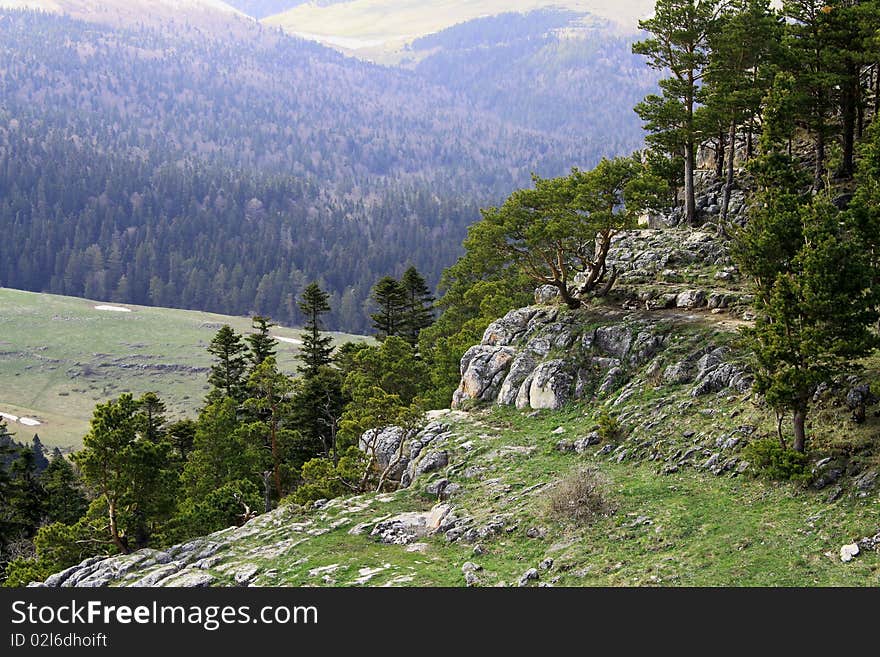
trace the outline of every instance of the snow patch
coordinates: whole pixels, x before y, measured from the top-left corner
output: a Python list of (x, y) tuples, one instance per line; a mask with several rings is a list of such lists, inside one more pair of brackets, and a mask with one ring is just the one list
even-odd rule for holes
[(1, 417), (12, 422), (16, 422), (23, 425), (28, 426), (39, 426), (43, 423), (33, 418), (21, 416), (21, 417), (6, 413), (0, 411), (0, 417)]
[(107, 305), (96, 305), (93, 309), (105, 311), (124, 312), (131, 312), (131, 309), (119, 306)]
[(297, 339), (293, 338), (289, 338), (275, 335), (272, 335), (273, 338), (281, 342), (297, 345), (302, 345), (304, 341)]

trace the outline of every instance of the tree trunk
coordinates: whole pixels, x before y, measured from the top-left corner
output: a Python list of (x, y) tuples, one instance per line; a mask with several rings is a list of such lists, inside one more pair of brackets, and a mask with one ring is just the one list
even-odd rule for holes
[(753, 135), (753, 123), (752, 116), (750, 115), (747, 123), (746, 136), (747, 137), (746, 144), (746, 159), (749, 160), (752, 158), (754, 152)]
[(880, 116), (880, 62), (874, 64), (874, 118), (876, 119), (879, 114)]
[(282, 490), (280, 474), (280, 458), (278, 453), (277, 440), (277, 423), (273, 418), (271, 429), (271, 449), (273, 461), (273, 471), (275, 488), (278, 500), (282, 499)]
[(824, 125), (817, 130), (816, 143), (816, 158), (814, 174), (814, 182), (816, 189), (822, 189), (825, 170), (824, 164), (825, 162), (825, 144)]
[(793, 410), (793, 428), (794, 434), (793, 449), (798, 452), (805, 453), (806, 441), (805, 424), (807, 413), (806, 405)]
[(576, 309), (581, 306), (581, 302), (572, 296), (567, 284), (563, 281), (555, 281), (554, 284), (559, 291), (562, 299), (570, 309)]
[(268, 513), (271, 509), (271, 484), (270, 486), (271, 478), (271, 471), (264, 471), (263, 474), (264, 496), (264, 511)]
[(725, 145), (726, 135), (721, 129), (719, 132), (717, 139), (717, 145), (715, 161), (715, 178), (719, 180), (723, 178), (724, 174), (724, 167), (726, 152), (726, 143)]
[(844, 177), (851, 177), (853, 170), (854, 147), (856, 115), (856, 99), (858, 84), (858, 70), (853, 63), (849, 62), (842, 91), (841, 112), (843, 135), (843, 149), (840, 175)]
[(122, 554), (129, 554), (130, 551), (125, 541), (123, 541), (119, 534), (116, 516), (116, 506), (114, 502), (110, 502), (108, 506), (108, 511), (111, 536), (114, 543)]
[(695, 196), (694, 183), (694, 145), (691, 141), (685, 144), (685, 174), (684, 178), (685, 190), (685, 219), (688, 225), (693, 226), (696, 224)]
[(722, 209), (722, 219), (726, 222), (728, 218), (730, 200), (734, 179), (734, 161), (735, 151), (736, 121), (732, 120), (729, 128), (728, 137), (729, 152), (727, 160), (726, 175), (726, 179), (723, 192)]

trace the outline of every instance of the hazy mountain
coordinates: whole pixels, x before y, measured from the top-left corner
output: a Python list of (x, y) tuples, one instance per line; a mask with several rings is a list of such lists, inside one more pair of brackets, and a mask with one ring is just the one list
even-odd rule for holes
[(52, 13), (61, 14), (87, 21), (121, 27), (138, 24), (163, 25), (170, 23), (186, 24), (204, 29), (209, 28), (214, 29), (227, 26), (233, 18), (245, 18), (245, 13), (220, 0), (0, 0), (0, 8), (17, 9), (34, 9)]
[(566, 9), (607, 19), (620, 31), (632, 33), (636, 30), (638, 19), (650, 14), (654, 5), (653, 0), (350, 0), (341, 2), (310, 2), (300, 4), (278, 15), (265, 19), (266, 24), (279, 26), (289, 32), (318, 40), (328, 44), (349, 50), (361, 56), (385, 61), (417, 38), (472, 20), (512, 12), (524, 13), (543, 8)]
[(0, 15), (0, 181), (0, 280), (5, 286), (136, 303), (175, 306), (238, 314), (256, 311), (289, 323), (299, 320), (293, 300), (310, 280), (319, 279), (335, 297), (334, 328), (365, 329), (363, 306), (372, 284), (383, 274), (400, 275), (407, 264), (415, 264), (433, 284), (457, 255), (468, 224), (479, 218), (478, 208), (497, 202), (516, 187), (528, 184), (532, 170), (548, 177), (639, 145), (640, 134), (625, 127), (590, 138), (573, 139), (510, 121), (418, 72), (371, 65), (309, 41), (292, 38), (253, 23), (243, 35), (226, 31), (217, 36), (179, 24), (118, 29), (45, 14), (8, 12)]

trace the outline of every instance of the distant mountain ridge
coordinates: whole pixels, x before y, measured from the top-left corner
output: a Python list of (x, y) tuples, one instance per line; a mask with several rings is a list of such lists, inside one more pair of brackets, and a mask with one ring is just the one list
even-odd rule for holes
[[(0, 280), (5, 286), (112, 301), (245, 314), (256, 312), (290, 324), (300, 321), (295, 300), (309, 280), (318, 280), (331, 294), (332, 328), (365, 333), (370, 286), (383, 275), (397, 276), (414, 264), (435, 287), (443, 269), (456, 260), (468, 225), (478, 219), (480, 209), (531, 183), (531, 173), (551, 177), (642, 146), (642, 134), (631, 106), (654, 83), (650, 72), (629, 51), (628, 38), (606, 33), (601, 20), (582, 26), (590, 38), (568, 38), (564, 33), (580, 14), (546, 11), (539, 16), (510, 13), (455, 27), (414, 44), (403, 67), (377, 66), (268, 27), (212, 2), (193, 2), (194, 12), (180, 12), (170, 21), (91, 24), (72, 17), (0, 9), (0, 229), (8, 237), (0, 243)], [(475, 43), (472, 30), (485, 31), (485, 43)], [(87, 6), (85, 2), (58, 0), (68, 8)]]
[(124, 27), (133, 24), (148, 24), (159, 25), (170, 21), (186, 23), (203, 28), (214, 28), (222, 26), (234, 18), (247, 19), (246, 14), (221, 0), (0, 0), (0, 9), (31, 9), (70, 16), (77, 19), (120, 27)]

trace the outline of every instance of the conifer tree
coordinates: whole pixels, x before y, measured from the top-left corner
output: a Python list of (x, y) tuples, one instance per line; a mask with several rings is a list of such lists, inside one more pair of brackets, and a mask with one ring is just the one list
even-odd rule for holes
[(46, 494), (45, 515), (48, 522), (58, 522), (71, 525), (77, 522), (86, 512), (88, 508), (88, 501), (84, 493), (79, 477), (70, 462), (58, 452), (53, 457), (45, 471), (41, 475), (40, 480)]
[(770, 8), (768, 0), (734, 0), (727, 4), (719, 20), (719, 27), (712, 31), (710, 39), (711, 49), (706, 72), (705, 99), (707, 109), (718, 118), (726, 133), (727, 155), (724, 172), (725, 182), (721, 211), (722, 219), (727, 218), (731, 193), (734, 182), (734, 164), (737, 135), (741, 128), (745, 129), (746, 156), (751, 158), (755, 119), (760, 113), (763, 100), (773, 83), (779, 58), (779, 44), (782, 34), (782, 23)]
[(746, 346), (753, 359), (757, 389), (779, 416), (792, 413), (793, 449), (802, 453), (807, 449), (806, 422), (810, 402), (817, 385), (856, 368), (855, 360), (870, 353), (878, 344), (869, 326), (877, 319), (877, 294), (871, 290), (875, 271), (857, 221), (836, 209), (824, 193), (813, 197), (802, 193), (795, 166), (787, 156), (770, 152), (753, 167), (764, 190), (754, 204), (749, 223), (736, 234), (734, 256), (743, 273), (752, 278), (757, 316), (754, 327), (743, 331)]
[(321, 334), (321, 316), (331, 310), (328, 300), (330, 295), (323, 291), (317, 283), (313, 282), (306, 287), (299, 303), (299, 308), (306, 319), (305, 330), (301, 335), (303, 343), (300, 357), (303, 362), (298, 369), (306, 378), (316, 376), (320, 369), (330, 363), (333, 349), (331, 336)]
[(267, 359), (276, 355), (277, 340), (270, 335), (270, 331), (275, 325), (270, 318), (257, 315), (252, 318), (252, 327), (255, 332), (247, 336), (245, 339), (249, 346), (248, 359), (251, 365), (250, 373), (252, 373)]
[(215, 358), (215, 362), (212, 366), (208, 379), (209, 384), (213, 387), (213, 393), (239, 400), (243, 399), (243, 394), (247, 364), (246, 347), (241, 336), (234, 331), (229, 325), (224, 325), (216, 333), (208, 348), (209, 353)]
[(400, 284), (404, 299), (402, 323), (402, 335), (414, 348), (418, 343), (419, 335), (422, 329), (429, 327), (434, 322), (433, 305), (435, 300), (428, 287), (425, 280), (414, 266), (407, 269), (401, 279)]
[(371, 314), (373, 327), (376, 331), (376, 336), (380, 341), (391, 335), (400, 335), (404, 328), (403, 323), (403, 318), (405, 299), (400, 283), (392, 277), (387, 276), (380, 279), (372, 289), (371, 299), (378, 307), (378, 312)]
[(651, 133), (647, 138), (648, 143), (684, 158), (685, 216), (687, 223), (693, 225), (695, 221), (694, 173), (696, 149), (700, 139), (695, 113), (699, 100), (700, 85), (708, 62), (708, 45), (718, 6), (715, 0), (656, 0), (654, 16), (639, 22), (639, 27), (651, 33), (650, 37), (633, 45), (633, 52), (647, 57), (649, 66), (659, 71), (668, 72), (671, 76), (660, 80), (662, 95), (649, 95), (635, 109)]

